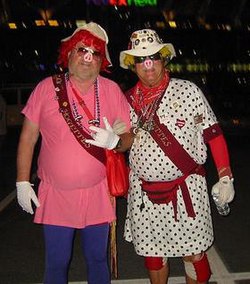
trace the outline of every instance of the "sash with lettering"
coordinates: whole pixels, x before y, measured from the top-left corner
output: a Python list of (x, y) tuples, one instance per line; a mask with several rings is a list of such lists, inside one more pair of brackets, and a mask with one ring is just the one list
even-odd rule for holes
[(65, 74), (57, 74), (52, 77), (58, 99), (59, 106), (59, 110), (69, 127), (71, 131), (75, 137), (82, 147), (98, 160), (105, 165), (106, 161), (105, 149), (97, 147), (93, 145), (91, 145), (85, 142), (86, 139), (92, 139), (92, 137), (86, 132), (76, 123), (71, 111), (70, 104), (68, 98), (66, 85), (65, 78)]
[[(204, 176), (205, 172), (204, 168), (196, 163), (193, 159), (186, 151), (183, 147), (176, 139), (164, 124), (161, 124), (157, 115), (155, 111), (153, 118), (153, 122), (154, 128), (149, 132), (152, 137), (157, 143), (164, 152), (166, 156), (170, 158), (173, 163), (182, 171), (183, 175), (179, 178), (173, 181), (165, 182), (149, 182), (142, 179), (142, 190), (146, 192), (149, 198), (153, 203), (162, 204), (172, 202), (174, 211), (175, 220), (177, 220), (177, 190), (181, 189), (183, 198), (188, 216), (193, 218), (196, 216), (193, 207), (191, 199), (185, 180), (189, 175), (195, 173)], [(136, 87), (135, 87), (127, 91), (126, 95), (127, 99), (133, 109), (132, 97)], [(157, 103), (157, 110), (161, 100), (166, 90), (164, 90), (160, 98)], [(134, 110), (139, 117), (141, 115), (140, 110), (138, 111)], [(142, 204), (143, 209), (144, 204)]]

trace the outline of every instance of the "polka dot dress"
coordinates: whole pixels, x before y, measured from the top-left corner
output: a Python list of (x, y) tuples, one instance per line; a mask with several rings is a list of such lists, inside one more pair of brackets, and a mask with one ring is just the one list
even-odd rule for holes
[[(174, 218), (174, 212), (172, 203), (166, 204), (153, 204), (148, 198), (145, 192), (141, 191), (141, 183), (140, 178), (149, 181), (171, 181), (183, 175), (181, 172), (165, 154), (148, 132), (140, 129), (136, 136), (134, 143), (131, 149), (129, 158), (131, 170), (130, 175), (130, 182), (131, 186), (128, 197), (128, 207), (125, 225), (125, 239), (130, 242), (133, 242), (137, 254), (144, 256), (154, 256), (177, 257), (194, 254), (207, 250), (212, 244), (213, 240), (213, 232), (209, 200), (205, 178), (199, 175), (195, 174), (190, 175), (186, 180), (195, 213), (195, 218), (188, 217), (181, 191), (177, 190), (177, 222)], [(191, 82), (178, 79), (171, 79), (169, 85), (157, 111), (157, 114), (161, 123), (165, 124), (178, 141), (198, 164), (204, 164), (207, 157), (206, 151), (207, 149), (203, 139), (203, 131), (217, 123), (217, 120), (206, 99), (199, 88)], [(132, 109), (131, 114), (133, 126), (136, 126), (137, 117)]]

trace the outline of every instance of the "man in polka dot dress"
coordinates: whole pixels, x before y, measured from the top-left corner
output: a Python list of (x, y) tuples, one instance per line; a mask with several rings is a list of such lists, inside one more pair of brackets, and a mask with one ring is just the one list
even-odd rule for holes
[[(208, 191), (203, 166), (207, 158), (207, 144), (209, 145), (218, 171), (219, 180), (216, 186), (219, 192), (219, 200), (220, 204), (232, 202), (234, 195), (233, 182), (226, 142), (213, 112), (201, 90), (192, 82), (185, 80), (170, 78), (166, 68), (167, 63), (176, 55), (173, 45), (169, 43), (163, 43), (154, 30), (144, 29), (132, 33), (128, 50), (122, 51), (120, 55), (120, 67), (130, 69), (137, 74), (139, 82), (126, 94), (131, 106), (130, 110), (132, 127), (129, 135), (120, 135), (119, 147), (115, 150), (122, 151), (130, 148), (129, 156), (130, 172), (130, 188), (128, 196), (128, 207), (125, 225), (125, 239), (133, 244), (138, 255), (144, 256), (150, 279), (152, 284), (167, 284), (169, 272), (167, 257), (183, 257), (187, 284), (207, 283), (211, 274), (206, 251), (213, 243), (214, 239)], [(95, 141), (100, 147), (105, 147), (103, 141)]]

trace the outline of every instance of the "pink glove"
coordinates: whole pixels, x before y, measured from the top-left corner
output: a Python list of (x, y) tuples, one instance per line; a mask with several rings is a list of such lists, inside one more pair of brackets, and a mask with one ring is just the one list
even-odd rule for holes
[(31, 201), (33, 201), (36, 207), (39, 207), (40, 205), (40, 204), (36, 195), (32, 187), (32, 183), (31, 185), (30, 182), (26, 181), (22, 181), (20, 182), (16, 182), (17, 192), (17, 197), (18, 203), (22, 208), (22, 209), (28, 213), (33, 214), (34, 214)]

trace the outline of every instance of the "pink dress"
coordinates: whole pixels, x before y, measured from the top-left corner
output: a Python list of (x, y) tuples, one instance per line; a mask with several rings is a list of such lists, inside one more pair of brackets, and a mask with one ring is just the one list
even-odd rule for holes
[[(41, 147), (38, 159), (38, 175), (41, 181), (39, 186), (38, 197), (41, 205), (36, 210), (34, 222), (39, 223), (66, 226), (76, 228), (84, 228), (85, 226), (107, 222), (112, 222), (115, 218), (115, 210), (112, 205), (108, 190), (105, 166), (85, 150), (79, 143), (71, 132), (62, 115), (59, 111), (58, 101), (56, 99), (54, 87), (51, 76), (40, 82), (34, 90), (22, 112), (31, 121), (39, 126), (42, 138)], [(115, 82), (98, 75), (101, 127), (103, 127), (103, 123), (102, 119), (105, 115), (111, 125), (118, 117), (122, 120), (129, 126), (129, 107), (125, 98), (118, 85)], [(71, 105), (76, 105), (78, 113), (83, 115), (82, 124), (85, 129), (88, 129), (88, 118), (74, 97), (72, 90), (69, 83), (67, 83), (68, 94)], [(88, 92), (82, 96), (90, 111), (94, 113), (94, 86)]]

